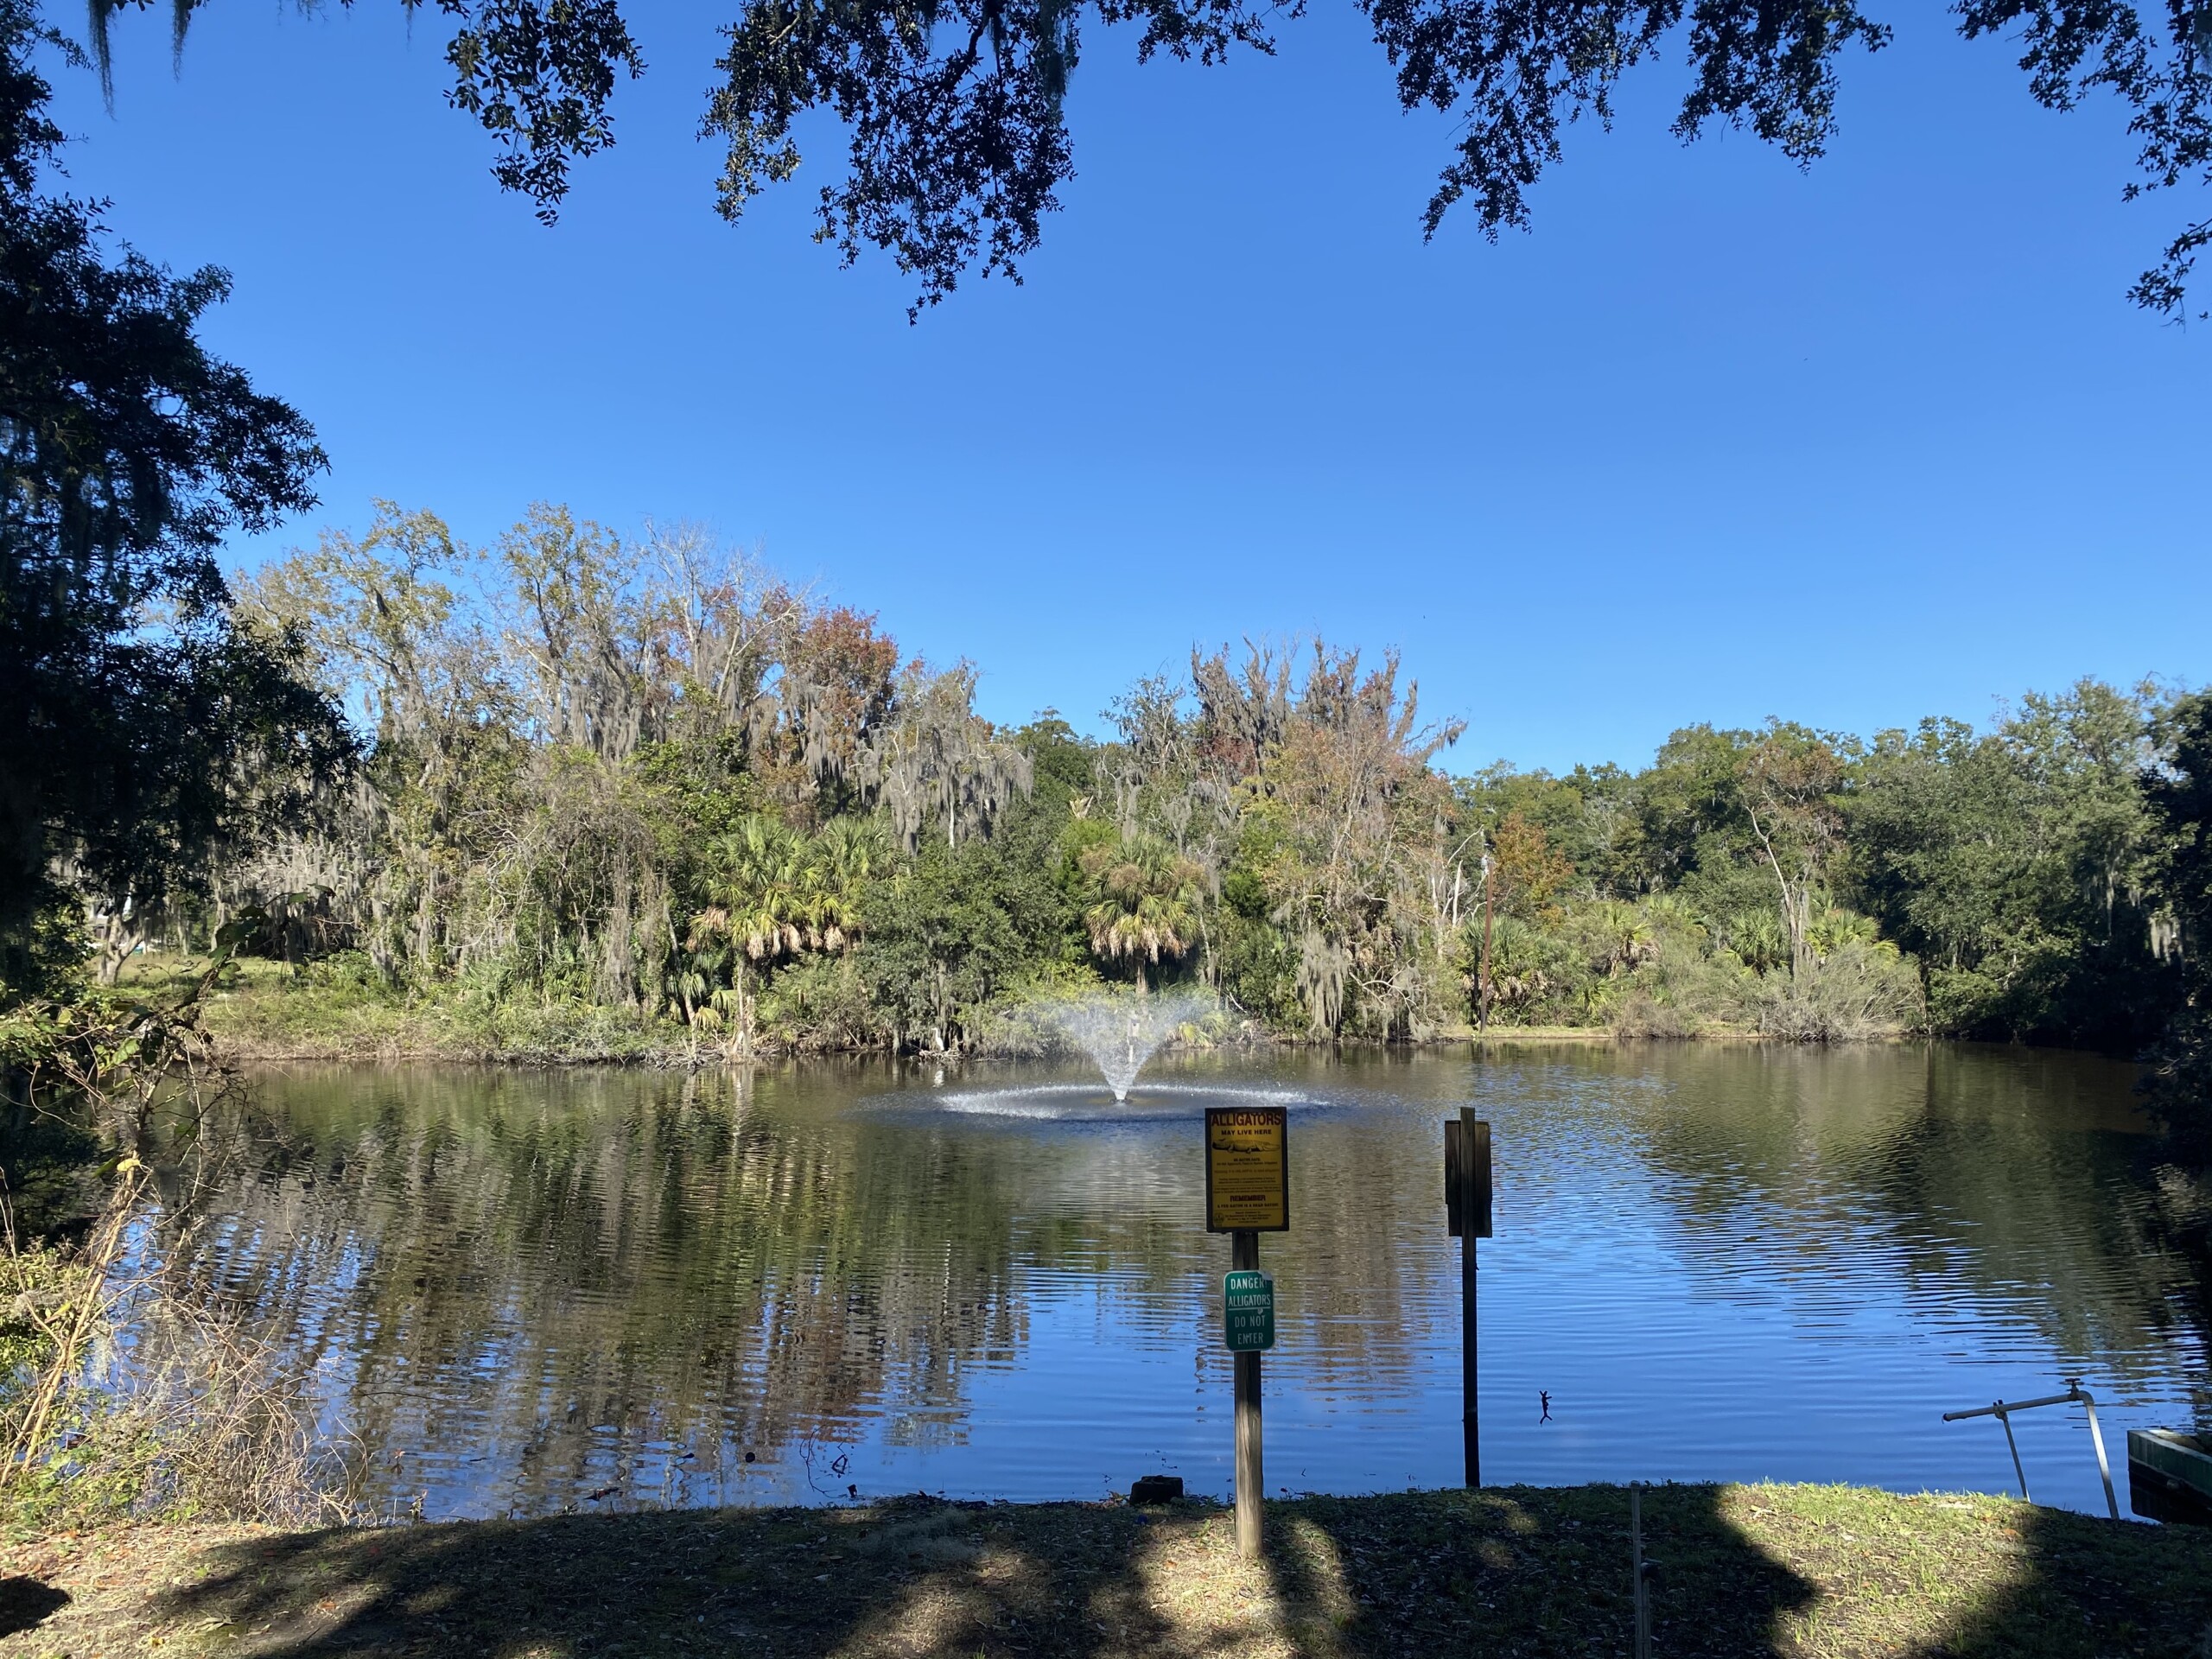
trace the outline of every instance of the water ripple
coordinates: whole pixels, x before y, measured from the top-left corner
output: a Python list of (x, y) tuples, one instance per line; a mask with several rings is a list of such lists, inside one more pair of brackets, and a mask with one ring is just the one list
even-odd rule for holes
[[(2086, 1058), (1949, 1047), (1803, 1052), (1660, 1046), (1449, 1053), (1156, 1056), (1126, 1105), (1067, 1067), (975, 1064), (960, 1071), (826, 1063), (728, 1076), (310, 1069), (262, 1079), (257, 1109), (227, 1128), (239, 1155), (206, 1226), (168, 1246), (303, 1362), (322, 1418), (360, 1437), (385, 1503), (443, 1514), (537, 1514), (593, 1503), (827, 1502), (918, 1488), (982, 1497), (1088, 1497), (1156, 1469), (1218, 1495), (1229, 1484), (1229, 1366), (1218, 1332), (1227, 1241), (1203, 1231), (1199, 1115), (1207, 1104), (1259, 1100), (1291, 1108), (1292, 1229), (1261, 1245), (1277, 1286), (1279, 1344), (1265, 1361), (1270, 1483), (1297, 1490), (1362, 1491), (1451, 1481), (1459, 1456), (1459, 1249), (1442, 1227), (1441, 1122), (1470, 1103), (1494, 1124), (1497, 1236), (1479, 1244), (1484, 1470), (1497, 1481), (1775, 1477), (2003, 1490), (2012, 1478), (2000, 1433), (1941, 1412), (2088, 1380), (2115, 1445), (2126, 1427), (2212, 1418), (2189, 1272), (2163, 1250), (2126, 1068)], [(2070, 1408), (2020, 1418), (2021, 1449), (2039, 1499), (2101, 1507), (2082, 1424)]]

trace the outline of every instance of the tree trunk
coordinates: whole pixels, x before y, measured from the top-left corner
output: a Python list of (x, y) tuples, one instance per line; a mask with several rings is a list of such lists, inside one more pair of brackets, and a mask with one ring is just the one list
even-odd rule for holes
[(1811, 964), (1808, 942), (1811, 874), (1809, 868), (1795, 885), (1786, 874), (1757, 810), (1747, 805), (1747, 814), (1777, 881), (1782, 917), (1789, 943), (1793, 981), (1803, 978)]
[(123, 965), (145, 939), (133, 924), (130, 901), (126, 899), (120, 909), (105, 913), (95, 913), (91, 926), (99, 948), (96, 961), (96, 976), (99, 984), (110, 988), (118, 982)]
[(1478, 1030), (1486, 1033), (1493, 997), (1493, 984), (1491, 974), (1491, 944), (1494, 907), (1493, 894), (1493, 866), (1487, 852), (1484, 858), (1484, 928), (1478, 975)]
[(747, 988), (746, 958), (743, 947), (740, 945), (734, 951), (734, 986), (737, 993), (737, 1018), (732, 1037), (734, 1058), (751, 1058), (753, 1051), (753, 1000)]

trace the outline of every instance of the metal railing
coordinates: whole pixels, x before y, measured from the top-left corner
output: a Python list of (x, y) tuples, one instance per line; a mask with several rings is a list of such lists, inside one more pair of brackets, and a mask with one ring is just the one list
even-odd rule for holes
[(1999, 1400), (1990, 1406), (1942, 1414), (1946, 1422), (1993, 1414), (2004, 1427), (2024, 1500), (2032, 1502), (2009, 1415), (2015, 1412), (2078, 1401), (2085, 1406), (2089, 1430), (2112, 1519), (2120, 1520), (2115, 1492), (2093, 1396), (2081, 1386), (2079, 1378), (2070, 1378), (2067, 1393), (2011, 1402)]

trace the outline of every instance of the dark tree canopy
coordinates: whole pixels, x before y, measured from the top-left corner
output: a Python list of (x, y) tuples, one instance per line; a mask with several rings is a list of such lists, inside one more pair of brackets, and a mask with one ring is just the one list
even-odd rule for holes
[[(819, 194), (820, 233), (853, 261), (864, 243), (887, 250), (934, 304), (972, 267), (1016, 277), (1074, 164), (1062, 103), (1089, 24), (1132, 26), (1141, 60), (1161, 53), (1215, 64), (1237, 46), (1272, 52), (1271, 24), (1302, 14), (1303, 0), (752, 0), (729, 25), (701, 132), (727, 145), (719, 210), (734, 221), (765, 188), (792, 178), (800, 162), (792, 127), (804, 112), (830, 111), (850, 134), (847, 172)], [(1608, 122), (1618, 79), (1637, 64), (1678, 54), (1690, 75), (1673, 130), (1688, 140), (1716, 122), (1751, 131), (1804, 164), (1820, 156), (1836, 126), (1839, 62), (1849, 48), (1879, 49), (1891, 31), (1849, 0), (1356, 0), (1395, 71), (1400, 104), (1454, 115), (1459, 137), (1424, 214), (1428, 234), (1465, 201), (1486, 234), (1529, 223), (1527, 191), (1560, 156), (1561, 128), (1585, 117)], [(458, 24), (448, 48), (453, 105), (476, 117), (502, 147), (494, 174), (551, 219), (568, 188), (570, 162), (613, 142), (608, 105), (617, 80), (645, 67), (615, 0), (401, 0), (411, 11), (429, 3)], [(2212, 178), (2212, 7), (2199, 0), (1958, 0), (1961, 33), (2012, 41), (2037, 102), (2061, 111), (2101, 90), (2127, 108), (2141, 170), (2126, 196)], [(2196, 256), (2212, 238), (2212, 217), (2186, 222), (2130, 293), (2145, 308), (2180, 315)], [(156, 0), (91, 0), (93, 41), (105, 69), (111, 16)], [(210, 0), (169, 0), (179, 47), (192, 11)]]
[(2143, 1086), (2152, 1111), (2163, 1120), (2177, 1148), (2199, 1162), (2212, 1163), (2212, 695), (2198, 694), (2182, 700), (2169, 717), (2165, 764), (2145, 779), (2149, 805), (2165, 834), (2167, 843), (2160, 885), (2181, 926), (2185, 993), (2161, 1041), (2145, 1057), (2151, 1064)]
[(215, 558), (224, 534), (261, 529), (314, 503), (309, 482), (324, 461), (308, 424), (289, 406), (256, 392), (240, 370), (207, 354), (195, 335), (200, 315), (227, 293), (228, 276), (212, 267), (180, 278), (108, 241), (97, 205), (41, 191), (60, 143), (31, 55), (45, 36), (24, 0), (0, 0), (0, 991), (26, 983), (38, 917), (66, 893), (108, 905), (151, 904), (219, 838), (278, 808), (281, 779), (327, 769), (344, 744), (335, 713), (296, 671), (292, 642), (237, 623)]

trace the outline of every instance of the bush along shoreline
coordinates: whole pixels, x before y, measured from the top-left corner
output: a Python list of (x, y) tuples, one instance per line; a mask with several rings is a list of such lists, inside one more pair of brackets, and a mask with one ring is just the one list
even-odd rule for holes
[[(200, 1016), (215, 1052), (236, 1065), (289, 1062), (505, 1064), (508, 1066), (717, 1066), (757, 1060), (896, 1052), (886, 1041), (830, 1049), (791, 1033), (757, 1033), (741, 1052), (727, 1033), (712, 1043), (682, 1022), (588, 1004), (474, 1003), (461, 995), (391, 991), (341, 960), (296, 969), (266, 960), (245, 960), (220, 978)], [(1693, 1028), (1616, 1019), (1604, 1024), (1495, 1024), (1487, 1031), (1449, 1026), (1406, 1046), (1694, 1039), (1697, 1042), (1802, 1042), (1802, 1038), (1746, 1024), (1702, 1022)], [(924, 1047), (906, 1053), (932, 1059), (1064, 1058), (1075, 1052), (1050, 1020), (1071, 994), (1056, 992), (1041, 999), (1007, 998), (983, 1012), (961, 1046), (938, 1056)], [(1174, 1026), (1160, 1052), (1369, 1046), (1383, 1040), (1326, 1037), (1276, 1028), (1203, 1003), (1199, 1014)], [(198, 959), (149, 951), (124, 974), (123, 986), (156, 988), (194, 974)], [(1919, 1033), (1893, 1027), (1857, 1039), (1910, 1039)]]
[[(209, 995), (201, 1020), (217, 1052), (239, 1065), (289, 1062), (490, 1064), (531, 1066), (628, 1065), (681, 1069), (811, 1057), (893, 1053), (887, 1042), (831, 1050), (785, 1033), (757, 1035), (741, 1054), (728, 1039), (710, 1042), (676, 1019), (641, 1017), (634, 1010), (569, 1003), (473, 1002), (459, 994), (391, 990), (342, 960), (291, 969), (278, 963), (249, 960), (237, 964)], [(1667, 1040), (1796, 1043), (1799, 1037), (1711, 1020), (1688, 1031), (1670, 1024), (1655, 1030), (1630, 1019), (1598, 1025), (1495, 1025), (1484, 1033), (1471, 1026), (1440, 1029), (1417, 1046)], [(1007, 997), (979, 1017), (963, 1047), (935, 1058), (1018, 1058), (1072, 1053), (1046, 1020), (1066, 993), (1033, 1001)], [(1177, 1027), (1160, 1052), (1364, 1046), (1363, 1041), (1277, 1030), (1218, 1007)], [(126, 972), (123, 985), (156, 988), (194, 972), (198, 961), (151, 951)], [(1916, 1033), (1898, 1030), (1862, 1035), (1859, 1040), (1899, 1040)]]
[(20, 1532), (195, 1515), (285, 1522), (349, 1517), (358, 1468), (346, 1438), (325, 1432), (299, 1363), (209, 1284), (194, 1282), (153, 1238), (156, 1217), (171, 1242), (190, 1232), (217, 1157), (207, 1126), (242, 1090), (199, 1021), (204, 995), (227, 961), (220, 956), (168, 995), (90, 993), (61, 1007), (12, 1010), (0, 1023), (0, 1135), (8, 1157), (0, 1196), (0, 1521)]

